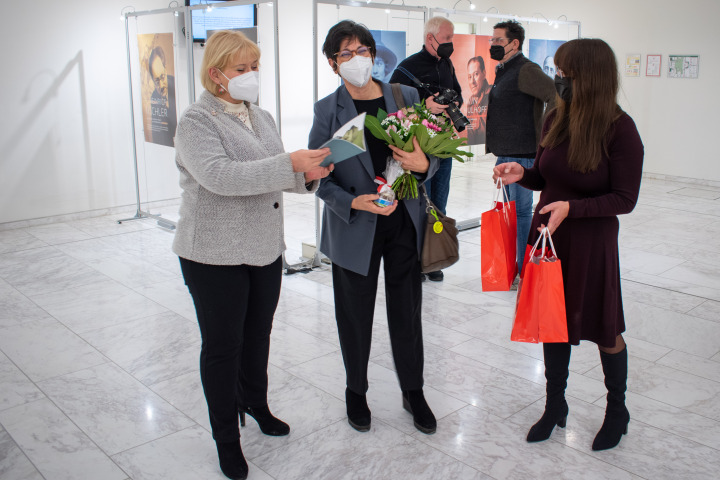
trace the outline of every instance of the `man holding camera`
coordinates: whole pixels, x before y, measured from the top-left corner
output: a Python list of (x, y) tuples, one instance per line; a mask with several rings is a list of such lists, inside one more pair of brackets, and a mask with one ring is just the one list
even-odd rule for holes
[[(421, 51), (408, 57), (400, 63), (390, 79), (390, 83), (398, 83), (415, 87), (421, 99), (425, 99), (425, 104), (433, 114), (447, 113), (449, 107), (467, 121), (457, 109), (462, 103), (461, 88), (457, 79), (450, 57), (453, 52), (452, 40), (454, 33), (454, 23), (443, 17), (433, 17), (424, 26), (424, 44)], [(440, 159), (438, 171), (426, 185), (427, 194), (438, 209), (445, 213), (449, 192), (450, 178), (453, 158)], [(444, 277), (442, 270), (428, 273), (428, 278), (433, 281), (442, 281)], [(424, 87), (419, 86), (402, 70), (406, 70), (424, 84), (430, 85), (430, 91)], [(455, 92), (447, 92), (448, 89)]]
[[(537, 148), (541, 134), (543, 113), (554, 107), (556, 94), (553, 80), (545, 74), (540, 66), (526, 58), (521, 52), (525, 34), (524, 30), (520, 23), (511, 20), (495, 24), (490, 44), (490, 57), (500, 62), (496, 67), (495, 81), (489, 96), (487, 115), (486, 152), (497, 155), (496, 165), (509, 162), (517, 162), (527, 169), (533, 166)], [(532, 192), (516, 184), (505, 187), (511, 201), (515, 201), (517, 217), (517, 256), (518, 270), (521, 270), (532, 218)]]

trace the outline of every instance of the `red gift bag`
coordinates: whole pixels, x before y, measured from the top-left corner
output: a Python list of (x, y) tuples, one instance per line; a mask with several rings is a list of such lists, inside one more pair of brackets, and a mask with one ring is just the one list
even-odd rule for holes
[[(509, 291), (517, 273), (516, 255), (517, 251), (517, 224), (515, 203), (508, 200), (500, 178), (498, 178), (498, 186), (493, 203), (493, 208), (481, 214), (481, 278), (483, 291)], [(501, 195), (500, 201), (498, 201), (498, 195)]]
[[(556, 343), (568, 341), (568, 336), (561, 263), (556, 254), (552, 240), (546, 227), (529, 253), (527, 262), (522, 269), (524, 273), (519, 284), (514, 324), (511, 335), (511, 341), (538, 343), (543, 342)], [(542, 248), (538, 254), (537, 247), (542, 238)], [(545, 245), (546, 239), (550, 241), (550, 249), (546, 249)]]

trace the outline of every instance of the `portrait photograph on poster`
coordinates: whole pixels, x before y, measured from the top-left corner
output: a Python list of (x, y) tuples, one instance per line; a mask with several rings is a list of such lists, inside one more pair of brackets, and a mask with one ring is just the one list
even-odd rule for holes
[(554, 56), (557, 49), (566, 41), (560, 40), (530, 39), (529, 42), (529, 59), (540, 66), (546, 74), (552, 78), (554, 78), (556, 74), (556, 67), (554, 61)]
[(461, 90), (463, 101), (462, 109), (471, 124), (458, 136), (466, 138), (468, 145), (479, 145), (485, 143), (488, 97), (491, 87), (494, 82), (496, 61), (490, 59), (489, 49), (492, 36), (488, 35), (455, 34), (453, 38), (454, 51), (451, 58)]
[(370, 30), (376, 44), (376, 57), (372, 72), (372, 77), (384, 82), (389, 82), (393, 72), (398, 64), (406, 58), (406, 31)]
[(138, 34), (138, 38), (141, 84), (141, 101), (145, 142), (172, 147), (174, 146), (173, 140), (177, 124), (177, 115), (175, 89), (173, 38), (173, 33), (158, 33), (154, 34)]

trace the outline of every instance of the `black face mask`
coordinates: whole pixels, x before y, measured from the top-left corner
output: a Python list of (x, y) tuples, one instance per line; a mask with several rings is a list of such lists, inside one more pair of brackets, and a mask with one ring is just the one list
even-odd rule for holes
[[(436, 50), (437, 55), (441, 58), (446, 59), (450, 58), (454, 50), (453, 42), (441, 43), (438, 42), (438, 46)], [(437, 40), (433, 34), (433, 38), (437, 41)]]
[(492, 45), (490, 48), (490, 55), (491, 59), (498, 61), (502, 61), (506, 54), (505, 48), (507, 45), (506, 46), (496, 45)]
[(558, 94), (563, 101), (569, 104), (572, 99), (572, 79), (567, 77), (561, 77), (558, 75), (556, 75), (554, 80), (555, 88)]

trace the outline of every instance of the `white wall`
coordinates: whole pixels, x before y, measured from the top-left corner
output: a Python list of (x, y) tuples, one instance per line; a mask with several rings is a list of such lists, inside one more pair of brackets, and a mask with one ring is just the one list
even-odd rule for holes
[[(3, 8), (5, 38), (15, 40), (0, 51), (3, 73), (0, 85), (0, 105), (4, 106), (0, 124), (0, 223), (58, 215), (128, 206), (128, 214), (134, 211), (135, 194), (130, 127), (124, 25), (118, 17), (127, 0), (106, 0), (101, 2), (40, 0), (32, 2), (6, 2)], [(676, 7), (670, 0), (583, 2), (564, 0), (510, 0), (492, 2), (503, 13), (531, 16), (538, 12), (551, 19), (563, 15), (582, 22), (582, 35), (605, 38), (623, 63), (625, 53), (642, 53), (644, 66), (647, 53), (662, 53), (664, 70), (669, 53), (700, 54), (700, 79), (692, 80), (661, 78), (623, 78), (623, 105), (638, 123), (646, 149), (646, 172), (720, 182), (720, 166), (715, 139), (720, 131), (720, 97), (715, 86), (720, 75), (720, 34), (714, 25), (720, 17), (720, 1), (687, 0)], [(312, 118), (312, 0), (278, 0), (280, 9), (281, 92), (283, 136), (287, 150), (304, 149)], [(143, 199), (158, 200), (178, 195), (177, 178), (170, 149), (156, 149), (148, 143), (139, 154), (159, 160), (141, 165), (141, 192)], [(380, 10), (343, 9), (323, 16), (318, 34), (321, 44), (330, 21), (350, 16), (375, 28), (395, 28), (403, 21)], [(168, 0), (136, 0), (132, 5), (140, 11), (167, 7)], [(405, 4), (452, 8), (454, 0), (425, 2), (407, 0)], [(410, 29), (408, 53), (413, 53), (419, 46), (415, 26)], [(333, 76), (326, 72), (321, 96), (332, 90)], [(271, 66), (271, 45), (263, 49), (263, 66)], [(477, 2), (479, 11), (489, 8), (489, 4)], [(266, 105), (273, 114), (275, 105)]]
[[(497, 4), (502, 13), (529, 16), (538, 11), (551, 20), (565, 14), (568, 19), (582, 21), (582, 37), (603, 38), (614, 50), (621, 68), (625, 64), (625, 54), (642, 54), (642, 72), (639, 78), (622, 77), (621, 105), (634, 119), (638, 126), (645, 148), (644, 172), (720, 182), (720, 154), (717, 149), (720, 136), (720, 90), (718, 86), (720, 75), (720, 30), (716, 27), (720, 17), (720, 2), (703, 0), (672, 1), (668, 0), (607, 0), (600, 2), (562, 0), (506, 0)], [(667, 77), (668, 54), (700, 55), (699, 79), (673, 79)], [(662, 54), (662, 77), (645, 77), (646, 54)]]

